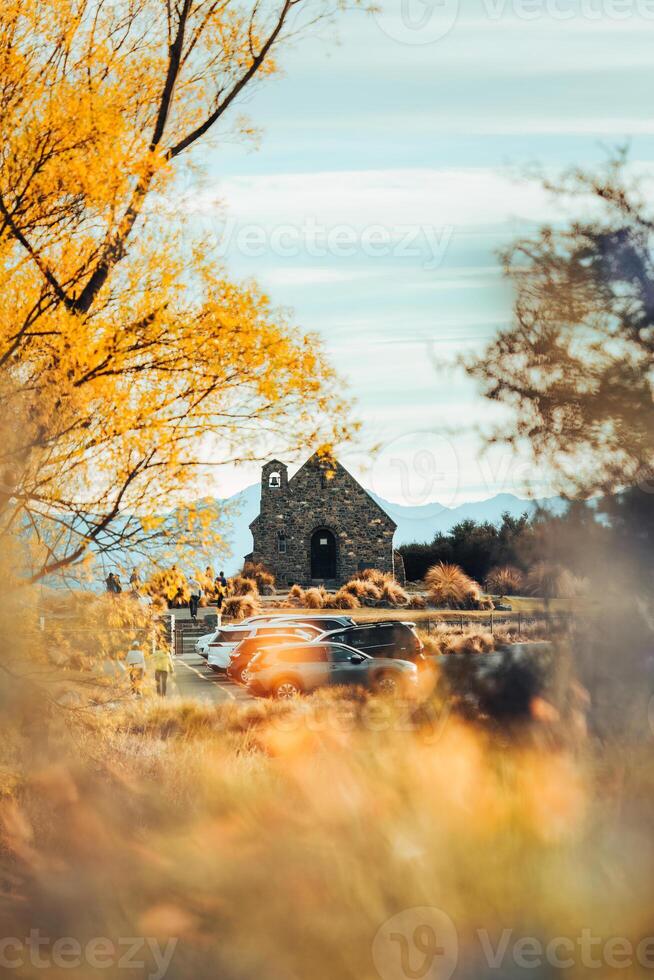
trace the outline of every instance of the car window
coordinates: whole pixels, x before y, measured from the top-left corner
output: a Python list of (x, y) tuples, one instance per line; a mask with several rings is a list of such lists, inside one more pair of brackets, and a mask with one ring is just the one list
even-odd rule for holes
[(332, 662), (340, 663), (345, 662), (350, 662), (352, 656), (356, 657), (357, 653), (356, 651), (346, 646), (333, 645), (329, 647), (329, 657)]
[(300, 647), (291, 647), (280, 650), (278, 655), (279, 659), (289, 663), (312, 663), (325, 662), (327, 659), (327, 652), (326, 647), (312, 644)]
[(214, 642), (218, 643), (233, 642), (238, 642), (251, 634), (246, 630), (236, 630), (227, 628), (219, 631), (216, 634)]
[(377, 631), (370, 628), (361, 627), (343, 631), (343, 637), (342, 642), (358, 649), (371, 645), (377, 641), (376, 635)]
[(368, 632), (374, 634), (370, 637), (370, 641), (378, 645), (386, 645), (393, 644), (396, 639), (396, 635), (394, 626), (382, 626)]

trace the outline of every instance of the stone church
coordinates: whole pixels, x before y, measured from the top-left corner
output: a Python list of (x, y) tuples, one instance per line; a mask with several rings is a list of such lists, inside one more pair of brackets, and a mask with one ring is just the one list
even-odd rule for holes
[(341, 464), (335, 461), (326, 462), (315, 453), (289, 481), (286, 465), (275, 459), (262, 468), (260, 515), (250, 524), (254, 543), (253, 551), (246, 559), (262, 563), (275, 575), (279, 585), (322, 583), (336, 587), (370, 567), (403, 578), (403, 566), (400, 573), (401, 557), (393, 551), (393, 540), (396, 524)]

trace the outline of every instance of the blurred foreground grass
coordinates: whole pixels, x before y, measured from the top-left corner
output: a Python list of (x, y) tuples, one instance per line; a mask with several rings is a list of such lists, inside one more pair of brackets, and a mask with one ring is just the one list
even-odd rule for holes
[[(330, 691), (291, 703), (199, 704), (120, 701), (102, 684), (96, 660), (115, 654), (116, 618), (130, 639), (148, 628), (106, 598), (84, 609), (85, 627), (99, 638), (82, 649), (62, 632), (55, 648), (39, 630), (36, 607), (24, 602), (19, 631), (11, 615), (1, 624), (0, 747), (0, 963), (2, 974), (18, 978), (75, 977), (259, 980), (381, 980), (536, 977), (647, 976), (634, 951), (654, 932), (653, 869), (654, 779), (646, 686), (625, 685), (625, 636), (608, 637), (622, 673), (602, 669), (604, 700), (636, 726), (593, 726), (587, 737), (578, 711), (566, 708), (576, 684), (564, 647), (557, 662), (566, 668), (550, 701), (535, 697), (518, 725), (490, 725), (452, 710), (457, 705), (427, 684), (416, 704)], [(552, 953), (527, 965), (520, 940), (531, 940)], [(618, 965), (613, 940), (631, 944), (631, 959)], [(593, 669), (601, 667), (596, 643), (592, 643)], [(34, 953), (29, 936), (45, 940)], [(141, 944), (129, 961), (131, 941)]]
[[(83, 946), (95, 937), (107, 937), (119, 947), (127, 936), (177, 940), (167, 977), (373, 978), (380, 975), (375, 936), (390, 916), (426, 906), (442, 910), (455, 925), (459, 947), (457, 976), (479, 978), (489, 970), (477, 930), (487, 930), (494, 948), (507, 927), (518, 937), (580, 937), (586, 928), (604, 940), (617, 935), (635, 943), (653, 931), (652, 906), (654, 767), (646, 747), (571, 743), (544, 725), (510, 741), (439, 713), (412, 718), (410, 706), (329, 696), (288, 704), (164, 705), (148, 702), (109, 712), (30, 718), (2, 744), (2, 935), (21, 938), (36, 928), (45, 937), (75, 937)], [(396, 942), (390, 942), (385, 976), (407, 977)], [(492, 976), (517, 976), (510, 949)], [(407, 940), (410, 945), (422, 913), (405, 912)], [(128, 976), (154, 976), (155, 965), (149, 962)], [(102, 976), (123, 976), (124, 970), (115, 963), (102, 969)], [(588, 971), (579, 960), (565, 974), (584, 977)], [(88, 962), (72, 972), (79, 977), (97, 975)], [(11, 975), (40, 976), (29, 963)], [(643, 975), (637, 968), (617, 971), (623, 976)], [(555, 975), (549, 967), (531, 976)], [(604, 964), (599, 977), (613, 972)]]

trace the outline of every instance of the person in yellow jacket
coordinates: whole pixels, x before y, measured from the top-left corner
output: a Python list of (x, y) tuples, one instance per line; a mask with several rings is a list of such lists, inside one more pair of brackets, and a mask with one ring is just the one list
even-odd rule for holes
[(153, 664), (155, 672), (155, 678), (157, 690), (157, 694), (161, 697), (166, 697), (167, 691), (168, 674), (174, 674), (174, 664), (170, 650), (163, 647), (158, 647), (153, 654)]

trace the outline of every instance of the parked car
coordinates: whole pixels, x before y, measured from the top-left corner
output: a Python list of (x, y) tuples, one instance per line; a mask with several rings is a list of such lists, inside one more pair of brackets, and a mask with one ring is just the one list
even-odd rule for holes
[(253, 694), (260, 696), (272, 696), (285, 699), (329, 685), (358, 685), (383, 693), (412, 693), (417, 681), (417, 669), (415, 664), (396, 659), (373, 658), (362, 652), (338, 643), (316, 641), (312, 643), (283, 644), (277, 648), (268, 648), (255, 655), (249, 663), (247, 688)]
[(410, 622), (386, 621), (349, 626), (326, 633), (319, 639), (350, 646), (376, 658), (400, 659), (416, 662), (424, 659), (423, 652), (424, 644), (417, 634), (414, 624)]
[(326, 613), (312, 612), (306, 609), (306, 612), (288, 613), (281, 613), (255, 616), (243, 621), (241, 625), (250, 624), (254, 625), (267, 623), (271, 625), (283, 622), (294, 623), (300, 622), (318, 627), (324, 632), (355, 624), (355, 622), (351, 616)]
[(203, 635), (196, 640), (195, 647), (195, 652), (206, 660), (208, 656), (208, 649), (209, 645), (215, 638), (220, 630), (220, 626), (211, 632)]
[(250, 662), (256, 654), (271, 647), (277, 647), (283, 644), (291, 645), (303, 640), (310, 642), (322, 634), (317, 627), (302, 624), (297, 626), (290, 624), (285, 624), (278, 627), (264, 627), (257, 631), (256, 635), (245, 638), (234, 648), (230, 656), (230, 662), (227, 668), (227, 677), (240, 683), (247, 683), (249, 678), (248, 671)]
[(245, 625), (241, 624), (221, 628), (208, 646), (208, 654), (207, 663), (213, 670), (225, 670), (229, 667), (231, 654), (245, 640), (251, 638), (269, 638), (279, 633), (296, 634), (298, 639), (311, 640), (321, 634), (319, 629), (301, 623), (272, 625), (266, 623), (262, 624)]

